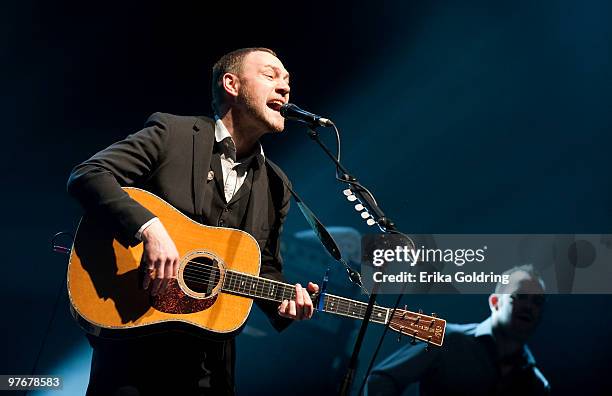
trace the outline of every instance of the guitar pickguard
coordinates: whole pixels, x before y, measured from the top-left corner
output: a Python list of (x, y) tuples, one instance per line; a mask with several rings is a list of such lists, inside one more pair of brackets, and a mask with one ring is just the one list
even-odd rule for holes
[(159, 311), (171, 314), (182, 314), (193, 313), (205, 310), (213, 306), (217, 298), (217, 294), (204, 299), (197, 299), (187, 295), (182, 291), (176, 279), (171, 279), (166, 290), (162, 293), (154, 297), (152, 297), (151, 306)]

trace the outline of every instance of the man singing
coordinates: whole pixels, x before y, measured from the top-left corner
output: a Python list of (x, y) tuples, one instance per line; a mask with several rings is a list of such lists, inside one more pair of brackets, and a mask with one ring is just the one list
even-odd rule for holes
[[(201, 224), (242, 229), (251, 234), (258, 242), (262, 251), (260, 276), (283, 281), (279, 239), (289, 205), (288, 177), (266, 157), (258, 139), (266, 133), (280, 133), (284, 128), (284, 118), (279, 114), (280, 107), (289, 101), (289, 74), (274, 52), (265, 48), (246, 48), (227, 53), (216, 62), (212, 74), (212, 94), (215, 119), (155, 113), (148, 120), (143, 129), (101, 151), (73, 169), (68, 182), (68, 192), (80, 202), (87, 213), (101, 215), (112, 221), (119, 235), (133, 245), (143, 242), (143, 262), (148, 274), (142, 285), (154, 296), (165, 289), (169, 279), (176, 277), (180, 258), (174, 243), (160, 220), (124, 192), (121, 186), (137, 186), (155, 194)], [(234, 340), (213, 341), (176, 331), (133, 339), (117, 341), (88, 336), (94, 349), (87, 395), (126, 395), (173, 394), (234, 394)], [(296, 284), (296, 301), (285, 300), (278, 306), (267, 303), (258, 303), (279, 332), (293, 320), (309, 319), (313, 313), (313, 306), (309, 293), (319, 290), (317, 285), (309, 283), (306, 289)], [(278, 375), (294, 375), (289, 371)]]

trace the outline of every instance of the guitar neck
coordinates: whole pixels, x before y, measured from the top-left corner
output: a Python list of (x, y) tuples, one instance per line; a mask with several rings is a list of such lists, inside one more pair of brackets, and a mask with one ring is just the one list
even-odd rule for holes
[[(273, 301), (280, 303), (285, 300), (295, 300), (295, 286), (273, 280), (229, 270), (226, 273), (222, 288), (222, 291), (228, 293), (256, 299), (261, 299)], [(329, 294), (326, 294), (319, 298), (323, 298), (323, 302), (321, 311), (334, 314), (360, 319), (364, 318), (367, 307), (367, 303)], [(370, 321), (375, 323), (386, 324), (388, 320), (390, 309), (374, 305)]]

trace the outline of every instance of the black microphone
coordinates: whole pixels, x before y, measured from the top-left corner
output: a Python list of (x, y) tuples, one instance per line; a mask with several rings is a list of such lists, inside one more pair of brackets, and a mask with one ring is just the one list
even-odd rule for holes
[(281, 106), (280, 110), (280, 114), (285, 118), (289, 120), (293, 120), (303, 122), (313, 127), (318, 126), (333, 126), (332, 121), (328, 119), (306, 111), (293, 104), (288, 103)]

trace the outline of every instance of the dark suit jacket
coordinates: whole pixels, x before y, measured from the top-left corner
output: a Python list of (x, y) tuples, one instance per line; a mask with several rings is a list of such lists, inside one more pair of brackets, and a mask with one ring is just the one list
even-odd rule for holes
[[(156, 194), (196, 221), (203, 222), (203, 191), (211, 165), (214, 141), (214, 121), (205, 117), (193, 117), (156, 113), (146, 121), (145, 128), (110, 146), (74, 168), (68, 182), (68, 190), (81, 204), (87, 212), (100, 214), (114, 222), (120, 237), (131, 245), (137, 244), (136, 233), (143, 224), (155, 216), (131, 198), (122, 190), (121, 186), (136, 186)], [(251, 198), (247, 209), (244, 230), (253, 235), (259, 244), (262, 252), (262, 263), (260, 275), (283, 282), (279, 240), (282, 226), (289, 209), (290, 194), (286, 184), (290, 183), (280, 168), (268, 160), (259, 160), (254, 165)], [(276, 309), (278, 304), (258, 302), (277, 330), (284, 329), (291, 321), (278, 317)]]

